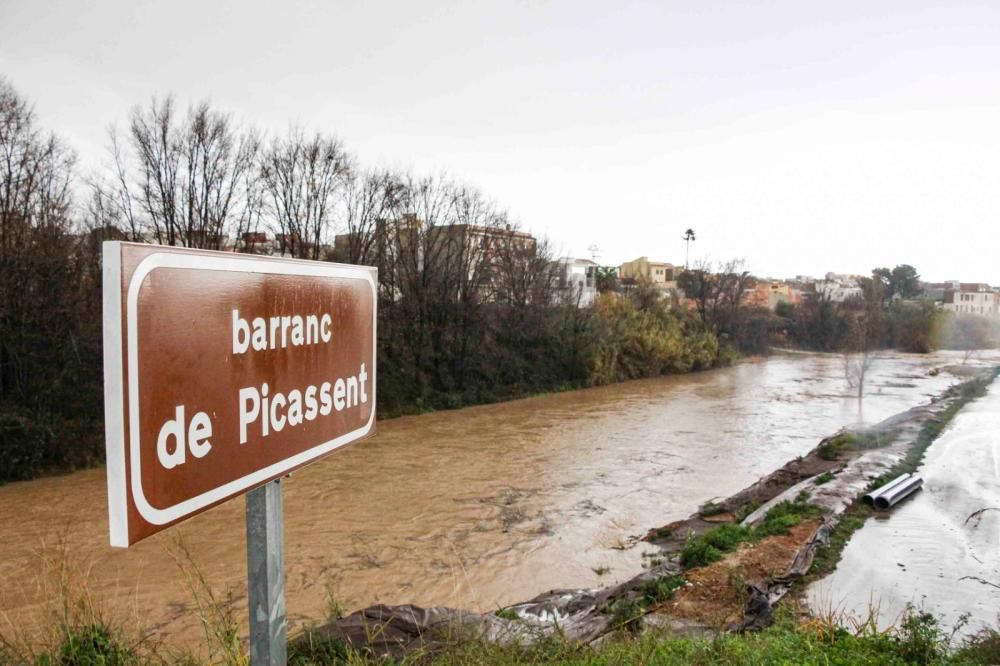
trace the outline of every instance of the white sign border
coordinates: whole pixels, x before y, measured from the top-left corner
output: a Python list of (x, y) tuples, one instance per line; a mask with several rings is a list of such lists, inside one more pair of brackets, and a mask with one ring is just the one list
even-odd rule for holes
[[(374, 425), (377, 367), (377, 287), (370, 268), (315, 262), (269, 260), (242, 255), (222, 256), (207, 253), (153, 252), (141, 261), (130, 279), (127, 295), (127, 341), (129, 385), (129, 464), (133, 500), (141, 516), (152, 525), (163, 525), (192, 514), (210, 505), (240, 493), (367, 435)], [(158, 268), (168, 268), (358, 279), (366, 281), (372, 290), (372, 413), (366, 425), (165, 509), (154, 508), (145, 497), (141, 482), (138, 402), (139, 398), (137, 332), (138, 293), (147, 276)], [(125, 437), (122, 415), (121, 364), (121, 243), (115, 243), (114, 252), (105, 252), (105, 281), (112, 272), (116, 296), (105, 293), (105, 382), (108, 446), (109, 510), (112, 546), (128, 547), (128, 527), (124, 453)], [(119, 339), (107, 345), (109, 331)]]

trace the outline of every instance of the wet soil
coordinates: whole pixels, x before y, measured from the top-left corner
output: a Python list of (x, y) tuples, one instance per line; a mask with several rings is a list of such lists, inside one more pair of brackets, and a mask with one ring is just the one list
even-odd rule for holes
[(820, 520), (809, 520), (794, 526), (787, 535), (771, 536), (756, 542), (742, 544), (736, 551), (727, 555), (721, 561), (689, 571), (684, 575), (689, 584), (677, 592), (674, 598), (656, 609), (673, 617), (697, 622), (719, 630), (727, 629), (743, 620), (744, 610), (748, 601), (747, 584), (765, 587), (776, 578), (784, 575), (804, 544), (810, 540), (820, 524)]

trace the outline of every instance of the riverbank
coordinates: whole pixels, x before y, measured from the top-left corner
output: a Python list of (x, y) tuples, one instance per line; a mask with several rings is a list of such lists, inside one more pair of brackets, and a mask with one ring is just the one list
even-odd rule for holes
[(422, 609), (411, 606), (379, 606), (369, 608), (313, 630), (324, 641), (340, 641), (354, 649), (372, 650), (375, 654), (400, 656), (436, 645), (431, 637), (443, 627), (463, 626), (499, 643), (536, 642), (557, 632), (561, 638), (588, 643), (655, 614), (658, 623), (690, 631), (739, 631), (764, 628), (773, 623), (777, 603), (810, 572), (819, 548), (825, 548), (817, 571), (836, 562), (838, 544), (847, 540), (842, 527), (837, 541), (830, 538), (842, 518), (869, 486), (876, 486), (895, 475), (915, 468), (927, 447), (963, 405), (982, 394), (998, 372), (991, 368), (952, 388), (930, 402), (863, 429), (846, 429), (822, 440), (812, 451), (791, 461), (745, 489), (721, 501), (708, 503), (689, 517), (650, 531), (645, 539), (661, 547), (647, 571), (619, 585), (599, 590), (556, 590), (487, 616), (444, 608)]
[[(559, 590), (488, 615), (437, 608), (375, 606), (300, 636), (291, 646), (292, 663), (383, 663), (378, 655), (393, 655), (413, 664), (480, 663), (630, 663), (770, 663), (817, 661), (828, 663), (866, 659), (876, 663), (995, 663), (1000, 635), (987, 629), (960, 647), (927, 614), (913, 613), (889, 631), (863, 630), (857, 636), (838, 628), (833, 617), (813, 618), (802, 624), (795, 604), (778, 607), (776, 602), (811, 565), (804, 557), (823, 550), (818, 538), (872, 475), (894, 473), (917, 462), (918, 456), (961, 406), (978, 395), (986, 380), (971, 380), (951, 390), (929, 405), (915, 408), (862, 431), (846, 431), (824, 439), (814, 450), (724, 500), (708, 503), (688, 518), (652, 531), (646, 537), (662, 546), (662, 558), (651, 559), (649, 570), (625, 583), (601, 590)], [(123, 664), (163, 657), (162, 648), (128, 643), (120, 629), (76, 627), (64, 640), (62, 650), (84, 650), (96, 643), (114, 650)], [(206, 623), (216, 622), (214, 636), (230, 636), (228, 657), (222, 640), (214, 648), (223, 661), (238, 661), (241, 648), (223, 614), (213, 614), (206, 604)], [(727, 629), (763, 628), (757, 634), (725, 636)], [(832, 561), (828, 554), (810, 569), (813, 576)]]
[[(348, 611), (379, 603), (458, 607), (486, 614), (555, 587), (602, 587), (634, 577), (659, 549), (631, 538), (649, 527), (685, 517), (693, 506), (733, 494), (793, 458), (808, 453), (823, 436), (846, 424), (873, 423), (920, 403), (954, 383), (954, 377), (939, 369), (955, 362), (951, 355), (892, 355), (872, 367), (869, 394), (861, 404), (846, 385), (839, 357), (780, 356), (707, 372), (651, 379), (383, 422), (375, 438), (298, 472), (285, 482), (287, 595), (291, 633), (326, 615), (331, 596)], [(242, 502), (229, 502), (124, 552), (108, 548), (103, 472), (94, 470), (0, 488), (0, 577), (8, 583), (0, 590), (0, 612), (25, 632), (49, 622), (51, 605), (43, 591), (37, 556), (61, 542), (107, 616), (147, 628), (157, 642), (199, 651), (205, 637), (184, 571), (177, 563), (175, 543), (181, 540), (220, 599), (230, 600), (238, 633), (244, 631), (245, 552)]]

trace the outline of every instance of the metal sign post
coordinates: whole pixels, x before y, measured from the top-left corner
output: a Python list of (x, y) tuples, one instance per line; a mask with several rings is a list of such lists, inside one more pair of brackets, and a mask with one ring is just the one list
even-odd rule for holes
[(109, 531), (111, 546), (127, 547), (221, 503), (246, 494), (246, 510), (250, 655), (254, 666), (284, 665), (287, 660), (282, 500), (280, 480), (293, 471), (375, 433), (377, 272), (368, 267), (130, 243), (103, 243), (104, 371)]
[(275, 480), (252, 490), (246, 494), (246, 512), (250, 649), (251, 663), (255, 666), (283, 666), (287, 660), (283, 527), (281, 480)]

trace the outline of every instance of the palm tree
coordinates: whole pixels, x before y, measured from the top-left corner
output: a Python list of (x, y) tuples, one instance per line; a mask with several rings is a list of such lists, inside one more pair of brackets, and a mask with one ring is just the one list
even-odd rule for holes
[(686, 247), (685, 270), (689, 269), (688, 268), (689, 258), (689, 247), (690, 241), (696, 241), (695, 232), (692, 228), (688, 228), (685, 232), (685, 234), (683, 238), (686, 242)]
[(602, 266), (597, 268), (596, 275), (596, 288), (599, 293), (604, 293), (610, 291), (616, 291), (618, 286), (617, 268), (609, 266)]

